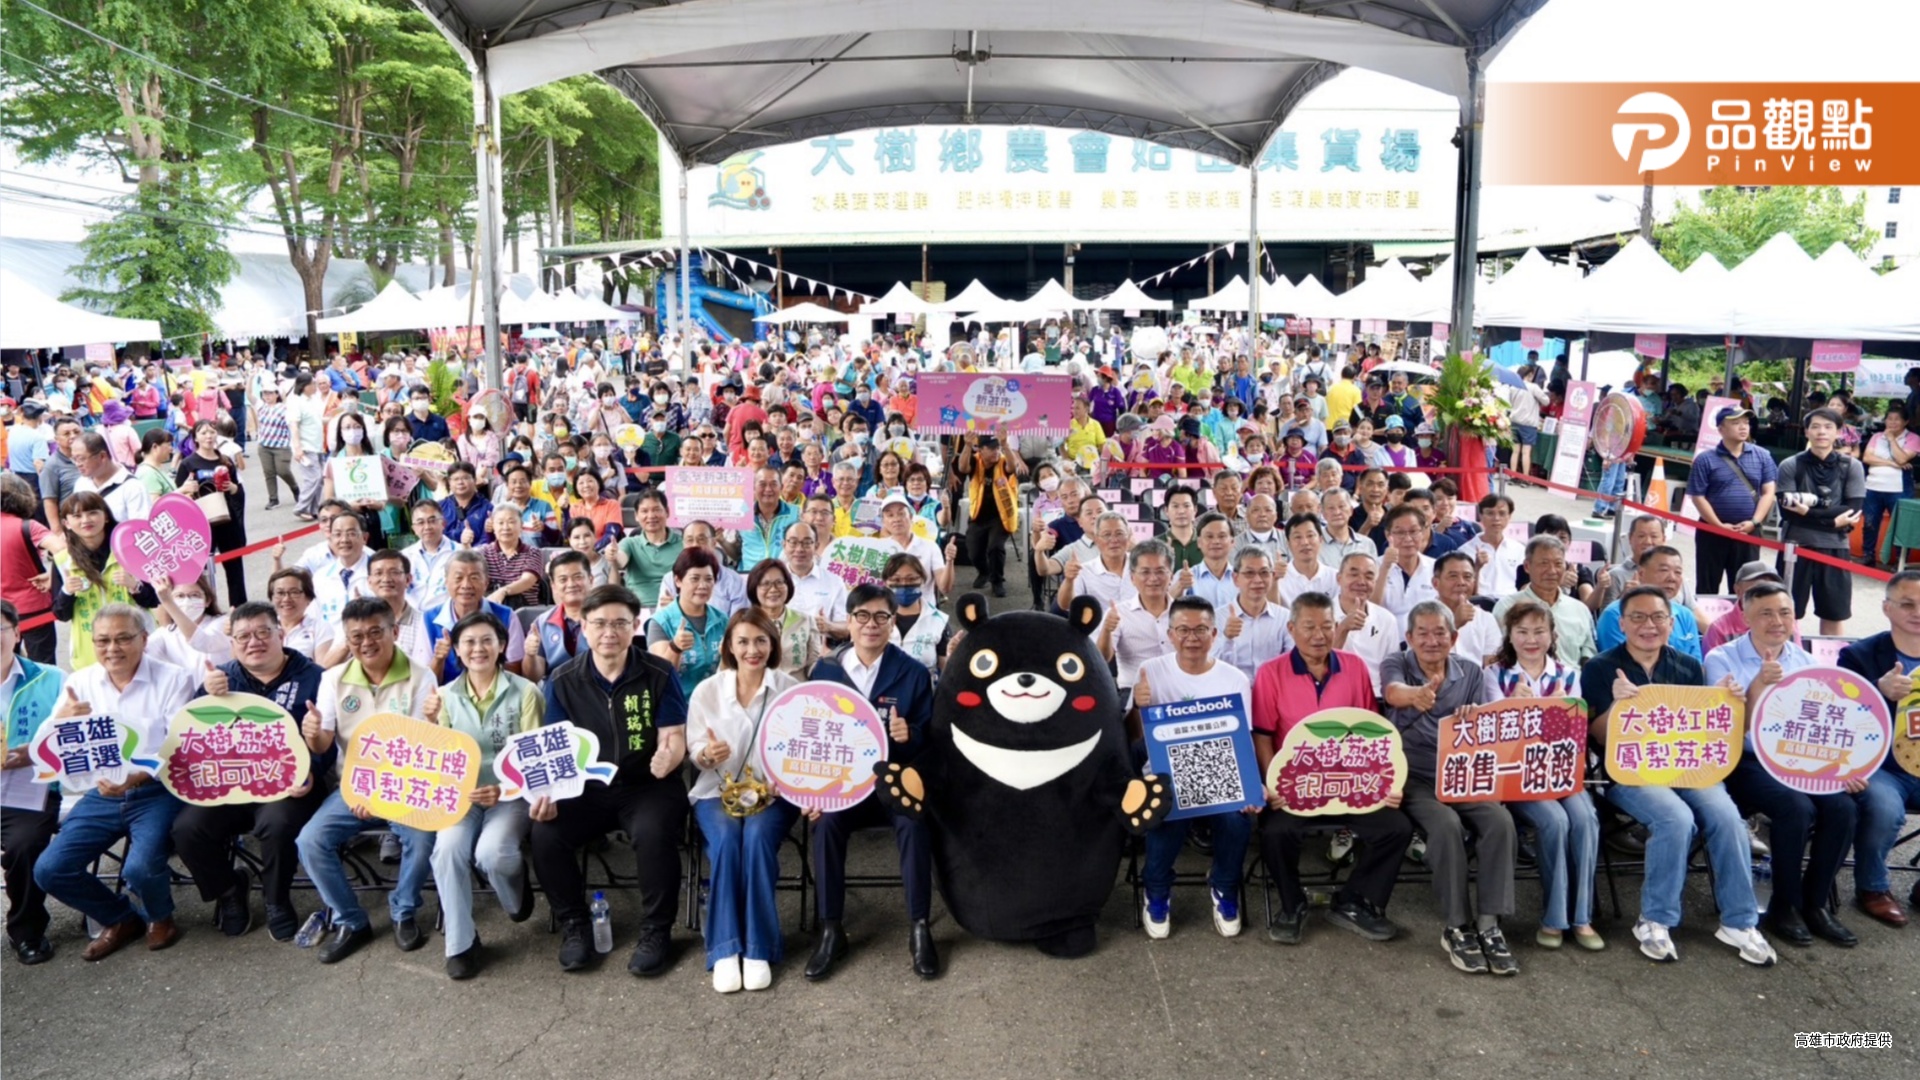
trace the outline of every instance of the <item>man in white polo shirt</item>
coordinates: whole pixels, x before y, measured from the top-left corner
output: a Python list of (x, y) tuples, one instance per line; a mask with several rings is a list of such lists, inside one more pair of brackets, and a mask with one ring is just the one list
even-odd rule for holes
[(846, 583), (818, 562), (818, 539), (812, 525), (803, 521), (788, 528), (783, 544), (782, 557), (794, 580), (794, 595), (789, 602), (793, 608), (806, 614), (815, 621), (817, 635), (823, 643), (828, 639), (845, 640), (848, 636), (845, 617), (848, 588)]
[(1233, 555), (1233, 578), (1238, 587), (1237, 594), (1215, 612), (1221, 631), (1216, 640), (1216, 655), (1236, 668), (1251, 682), (1259, 667), (1292, 647), (1292, 639), (1287, 627), (1289, 611), (1269, 598), (1275, 571), (1272, 559), (1263, 548), (1244, 543)]
[(1073, 598), (1084, 595), (1096, 598), (1105, 610), (1137, 595), (1127, 573), (1127, 557), (1132, 535), (1131, 524), (1118, 513), (1109, 511), (1100, 515), (1095, 522), (1094, 536), (1098, 550), (1098, 558), (1077, 560), (1067, 565), (1056, 600), (1062, 609), (1070, 609)]
[(1343, 560), (1339, 574), (1339, 587), (1334, 606), (1333, 648), (1360, 656), (1365, 663), (1377, 696), (1380, 691), (1381, 671), (1386, 658), (1401, 649), (1404, 643), (1402, 624), (1387, 608), (1372, 601), (1378, 570), (1376, 558), (1363, 553), (1352, 553)]
[(1124, 694), (1132, 689), (1142, 663), (1173, 651), (1168, 632), (1171, 597), (1170, 592), (1172, 552), (1163, 541), (1147, 540), (1134, 545), (1129, 553), (1128, 562), (1131, 581), (1136, 591), (1135, 596), (1106, 609), (1098, 642), (1102, 654), (1116, 663), (1118, 684)]
[(1337, 571), (1323, 564), (1320, 558), (1323, 536), (1319, 520), (1311, 515), (1302, 514), (1292, 517), (1286, 524), (1285, 532), (1291, 560), (1277, 586), (1278, 599), (1283, 606), (1288, 606), (1303, 593), (1314, 592), (1331, 595), (1337, 590)]
[(1388, 509), (1381, 524), (1388, 540), (1388, 550), (1380, 565), (1371, 600), (1385, 607), (1401, 620), (1420, 601), (1438, 598), (1433, 582), (1434, 560), (1423, 553), (1430, 540), (1430, 533), (1424, 512), (1416, 506), (1403, 503)]
[[(81, 912), (105, 930), (82, 952), (85, 960), (99, 961), (144, 934), (150, 950), (164, 949), (178, 939), (168, 863), (172, 822), (183, 806), (150, 772), (128, 766), (125, 780), (117, 784), (102, 780), (75, 803), (54, 839), (35, 864), (34, 881), (49, 897)], [(52, 718), (77, 720), (107, 715), (140, 732), (140, 746), (153, 753), (164, 742), (169, 721), (194, 695), (195, 679), (185, 669), (145, 656), (150, 630), (146, 612), (129, 604), (107, 604), (96, 614), (91, 630), (97, 662), (73, 672)], [(124, 837), (129, 843), (119, 871), (132, 897), (112, 891), (96, 875), (91, 864)]]

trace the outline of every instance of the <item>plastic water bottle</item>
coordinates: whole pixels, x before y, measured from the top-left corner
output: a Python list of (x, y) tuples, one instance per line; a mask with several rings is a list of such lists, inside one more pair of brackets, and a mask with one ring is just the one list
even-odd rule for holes
[(327, 924), (327, 914), (323, 909), (312, 913), (294, 937), (296, 946), (303, 949), (312, 947), (323, 938)]
[(1764, 909), (1770, 899), (1772, 879), (1772, 867), (1770, 855), (1762, 855), (1753, 861), (1754, 892), (1759, 906)]
[(610, 920), (610, 908), (602, 891), (595, 891), (590, 907), (594, 950), (600, 954), (609, 954), (613, 948), (613, 939)]

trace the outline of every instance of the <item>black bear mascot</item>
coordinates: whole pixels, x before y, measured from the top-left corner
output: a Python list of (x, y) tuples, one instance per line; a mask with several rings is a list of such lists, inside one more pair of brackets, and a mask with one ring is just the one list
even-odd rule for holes
[(1162, 783), (1133, 775), (1123, 730), (1124, 709), (1114, 679), (1089, 636), (1101, 623), (1100, 603), (1090, 598), (1075, 599), (1068, 618), (1033, 612), (1011, 612), (989, 618), (986, 598), (977, 593), (961, 596), (955, 608), (964, 633), (942, 670), (926, 745), (910, 767), (888, 762), (877, 766), (877, 795), (908, 814), (925, 814), (930, 825), (937, 882), (956, 921), (971, 934), (990, 940), (1033, 943), (1049, 956), (1078, 957), (1094, 950), (1096, 920), (1113, 887), (1128, 832), (1158, 824), (1167, 806)]

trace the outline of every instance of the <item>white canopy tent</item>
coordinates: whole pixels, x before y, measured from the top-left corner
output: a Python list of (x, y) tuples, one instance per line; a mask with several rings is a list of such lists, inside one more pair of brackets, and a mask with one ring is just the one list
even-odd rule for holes
[(0, 349), (31, 349), (107, 343), (162, 341), (162, 331), (158, 320), (122, 318), (103, 314), (62, 302), (34, 287), (7, 269), (0, 269)]
[(1368, 271), (1366, 278), (1357, 286), (1339, 295), (1335, 300), (1336, 317), (1355, 319), (1377, 319), (1407, 321), (1424, 306), (1420, 291), (1420, 283), (1398, 259), (1389, 259)]
[[(958, 6), (939, 0), (881, 0), (826, 4), (800, 0), (415, 0), (473, 71), (475, 128), (499, 130), (499, 96), (595, 72), (643, 109), (683, 164), (716, 163), (742, 151), (874, 128), (929, 124), (1046, 124), (1188, 148), (1250, 167), (1305, 94), (1349, 65), (1375, 70), (1453, 95), (1462, 105), (1464, 175), (1461, 241), (1469, 271), (1478, 224), (1478, 143), (1486, 66), (1515, 30), (1547, 0), (1356, 0), (1288, 6), (1265, 0), (981, 0)], [(477, 138), (479, 277), (497, 281), (502, 212), (499, 140)], [(485, 313), (489, 376), (500, 378), (491, 299)], [(689, 280), (683, 256), (680, 311), (687, 312)], [(679, 232), (687, 251), (684, 211)]]
[(373, 333), (417, 330), (427, 325), (421, 321), (426, 307), (397, 281), (391, 281), (375, 298), (348, 314), (318, 320), (317, 329), (322, 333)]
[(1250, 289), (1243, 276), (1237, 275), (1211, 295), (1190, 301), (1186, 305), (1189, 310), (1218, 312), (1247, 311), (1251, 302)]
[(1055, 279), (1050, 279), (1031, 296), (1027, 298), (1026, 303), (1043, 306), (1049, 309), (1064, 312), (1083, 310), (1092, 307), (1092, 302), (1077, 299)]
[(866, 316), (905, 316), (914, 317), (934, 313), (934, 306), (913, 293), (903, 282), (896, 282), (883, 296), (860, 307), (860, 314)]
[(781, 325), (795, 323), (844, 323), (850, 320), (848, 315), (809, 301), (790, 306), (768, 314), (756, 316), (754, 322)]
[(1131, 279), (1127, 279), (1110, 294), (1089, 303), (1089, 307), (1099, 310), (1136, 311), (1170, 311), (1173, 306), (1173, 301), (1155, 299), (1147, 294)]
[(967, 324), (1023, 324), (1060, 316), (1064, 313), (1058, 308), (1032, 300), (1024, 301), (1001, 301), (960, 317), (960, 321)]
[(634, 316), (607, 303), (598, 296), (584, 295), (569, 288), (562, 288), (555, 294), (547, 295), (545, 307), (550, 313), (550, 321), (584, 323), (629, 320)]
[(1476, 322), (1482, 326), (1535, 327), (1546, 329), (1581, 329), (1585, 320), (1580, 291), (1583, 277), (1575, 267), (1553, 264), (1536, 249), (1529, 248), (1513, 268), (1482, 289), (1475, 308)]
[(1314, 275), (1309, 274), (1296, 285), (1287, 299), (1286, 313), (1303, 318), (1338, 318), (1339, 300)]
[(1586, 329), (1606, 332), (1702, 334), (1720, 333), (1728, 328), (1724, 310), (1714, 303), (1706, 302), (1706, 293), (1691, 287), (1679, 271), (1642, 238), (1635, 236), (1604, 264), (1592, 271), (1581, 284)]
[(1263, 312), (1278, 314), (1288, 313), (1293, 302), (1294, 285), (1283, 275), (1276, 278), (1264, 280), (1260, 295), (1260, 304)]
[(976, 278), (958, 294), (941, 303), (932, 305), (934, 311), (953, 313), (962, 312), (970, 312), (1002, 304), (1003, 300), (992, 292)]

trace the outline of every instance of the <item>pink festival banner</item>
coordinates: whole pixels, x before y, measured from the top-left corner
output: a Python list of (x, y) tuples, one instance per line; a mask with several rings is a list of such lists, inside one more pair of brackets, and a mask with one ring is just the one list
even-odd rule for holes
[(704, 467), (677, 467), (667, 469), (664, 490), (670, 511), (668, 524), (679, 529), (694, 521), (703, 521), (718, 529), (749, 529), (753, 527), (753, 470), (744, 468)]
[(1810, 350), (1811, 369), (1818, 372), (1847, 372), (1856, 370), (1860, 366), (1862, 354), (1862, 341), (1814, 340)]
[(1070, 435), (1071, 403), (1075, 394), (1071, 376), (989, 372), (985, 373), (924, 373), (917, 381), (919, 401), (914, 429), (921, 433), (945, 434), (986, 433), (999, 429), (1009, 433), (1030, 433), (1053, 437)]

